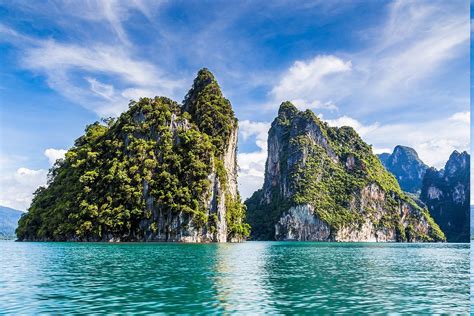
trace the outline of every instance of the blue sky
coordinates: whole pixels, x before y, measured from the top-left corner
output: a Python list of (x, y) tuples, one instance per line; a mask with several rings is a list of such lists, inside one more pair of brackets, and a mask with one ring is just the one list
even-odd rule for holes
[(91, 1), (0, 1), (0, 105), (0, 205), (23, 209), (28, 208), (34, 188), (45, 182), (47, 170), (81, 134), (85, 126), (103, 117), (117, 115), (127, 108), (128, 101), (143, 96), (166, 95), (180, 102), (189, 88), (196, 73), (201, 67), (207, 67), (215, 74), (225, 94), (230, 100), (240, 121), (239, 160), (241, 193), (245, 198), (261, 186), (266, 155), (266, 134), (281, 101), (292, 100), (300, 109), (310, 108), (333, 126), (350, 125), (378, 152), (391, 151), (397, 143), (414, 147), (426, 163), (441, 168), (453, 150), (469, 150), (470, 101), (469, 52), (470, 22), (468, 1), (143, 1)]

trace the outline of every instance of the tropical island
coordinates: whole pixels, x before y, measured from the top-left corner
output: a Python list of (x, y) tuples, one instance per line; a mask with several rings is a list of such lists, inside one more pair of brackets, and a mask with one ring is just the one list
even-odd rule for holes
[(151, 241), (214, 242), (239, 241), (249, 235), (249, 226), (245, 222), (245, 210), (237, 190), (237, 166), (236, 157), (237, 135), (237, 121), (229, 101), (225, 99), (213, 75), (206, 69), (201, 69), (182, 105), (166, 97), (143, 98), (136, 102), (131, 102), (129, 110), (116, 119), (106, 119), (103, 125), (97, 122), (88, 126), (84, 134), (66, 154), (64, 160), (59, 160), (51, 170), (48, 188), (41, 187), (37, 190), (28, 213), (20, 219), (16, 233), (20, 241)]
[(302, 112), (289, 102), (285, 102), (280, 106), (278, 117), (273, 121), (268, 140), (268, 156), (263, 188), (255, 193), (246, 203), (253, 236), (258, 239), (329, 241), (396, 241), (400, 242), (445, 241), (445, 236), (430, 215), (428, 210), (419, 206), (416, 202), (403, 192), (394, 176), (385, 169), (377, 156), (372, 153), (371, 147), (362, 140), (352, 127), (330, 127), (309, 110)]
[[(37, 189), (28, 212), (21, 217), (16, 233), (19, 241), (115, 241), (220, 242), (239, 242), (247, 239), (266, 240), (417, 242), (446, 242), (446, 236), (436, 221), (447, 222), (437, 214), (443, 214), (442, 203), (430, 202), (430, 178), (448, 191), (443, 171), (431, 170), (419, 160), (414, 150), (401, 146), (396, 147), (393, 154), (376, 155), (352, 127), (331, 127), (310, 110), (300, 111), (290, 102), (283, 102), (269, 132), (264, 186), (242, 204), (237, 185), (237, 145), (238, 123), (229, 100), (224, 97), (213, 74), (205, 68), (199, 71), (189, 91), (181, 104), (166, 97), (144, 98), (130, 103), (129, 109), (117, 118), (110, 118), (87, 126), (85, 134), (76, 140), (73, 147), (50, 170), (48, 186)], [(450, 160), (461, 161), (462, 168), (452, 172), (458, 180), (468, 173), (467, 152)], [(450, 223), (448, 240), (464, 240), (464, 235), (458, 238)]]

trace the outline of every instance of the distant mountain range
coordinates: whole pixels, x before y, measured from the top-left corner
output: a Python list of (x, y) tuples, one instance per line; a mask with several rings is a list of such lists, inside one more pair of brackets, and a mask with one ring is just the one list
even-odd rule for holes
[(462, 152), (454, 151), (447, 162), (444, 169), (438, 170), (434, 168), (430, 168), (422, 162), (417, 153), (413, 148), (397, 145), (392, 154), (385, 153), (378, 155), (382, 163), (397, 179), (401, 187), (404, 191), (412, 193), (419, 197), (419, 201), (426, 205), (434, 219), (438, 223), (445, 234), (448, 241), (455, 242), (467, 242), (469, 239), (469, 211), (470, 189), (469, 179), (470, 161), (470, 155), (466, 152)]
[(23, 213), (22, 211), (16, 210), (8, 207), (0, 206), (0, 239), (11, 238), (15, 238), (15, 229), (17, 228), (19, 219)]
[(386, 153), (378, 155), (382, 163), (386, 168), (389, 171), (396, 177), (403, 191), (413, 193), (420, 193), (423, 178), (426, 171), (429, 167), (421, 161), (416, 151), (412, 148), (405, 146), (398, 145), (394, 149), (392, 154)]
[(458, 151), (454, 151), (446, 164), (444, 169), (440, 170), (433, 168), (428, 169), (424, 177), (420, 198), (428, 207), (432, 216), (440, 226), (446, 236), (448, 241), (455, 242), (469, 242), (470, 223), (469, 219), (470, 215), (470, 182), (469, 184), (470, 176), (470, 155), (466, 152), (459, 153)]

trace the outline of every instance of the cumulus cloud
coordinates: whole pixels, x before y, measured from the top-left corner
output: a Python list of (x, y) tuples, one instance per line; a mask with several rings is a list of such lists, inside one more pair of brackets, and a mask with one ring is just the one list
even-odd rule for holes
[[(0, 205), (1, 205), (21, 210), (27, 210), (31, 202), (34, 193), (38, 187), (46, 185), (47, 181), (48, 169), (32, 169), (27, 167), (13, 168), (18, 161), (21, 163), (26, 161), (21, 157), (2, 155), (0, 159), (1, 164), (0, 169)], [(44, 152), (45, 157), (47, 157), (50, 164), (53, 165), (57, 159), (63, 158), (67, 150), (61, 149), (48, 148)]]
[(34, 192), (38, 187), (46, 184), (47, 175), (48, 171), (43, 169), (34, 170), (28, 168), (22, 167), (9, 174), (3, 174), (0, 178), (0, 205), (1, 205), (21, 210), (25, 210), (29, 207)]
[(315, 100), (311, 102), (307, 101), (303, 99), (292, 99), (294, 100), (290, 100), (297, 108), (301, 110), (310, 109), (322, 109), (329, 110), (333, 111), (338, 109), (337, 105), (331, 101), (328, 101), (324, 103), (318, 100)]
[[(284, 100), (294, 100), (297, 107), (327, 110), (333, 110), (337, 107), (324, 107), (325, 104), (335, 104), (340, 110), (375, 115), (393, 108), (403, 108), (420, 100), (424, 101), (419, 107), (429, 104), (443, 106), (442, 102), (455, 102), (459, 96), (452, 97), (449, 91), (441, 92), (439, 86), (446, 86), (446, 73), (440, 74), (445, 71), (453, 68), (444, 66), (461, 55), (468, 61), (470, 32), (468, 8), (443, 2), (409, 1), (395, 1), (388, 6), (386, 21), (374, 30), (366, 30), (362, 38), (367, 48), (353, 52), (340, 52), (324, 55), (318, 54), (309, 59), (296, 61), (286, 70), (281, 73), (280, 78), (271, 91), (272, 107), (276, 107)], [(468, 71), (456, 74), (462, 81), (468, 83)]]
[[(264, 108), (275, 110), (282, 101), (290, 100), (300, 109), (310, 109), (324, 111), (337, 111), (345, 114), (327, 119), (331, 126), (351, 126), (372, 146), (375, 153), (390, 152), (399, 144), (414, 147), (426, 163), (438, 168), (442, 167), (453, 150), (469, 150), (470, 115), (468, 102), (469, 74), (466, 66), (464, 72), (459, 65), (469, 60), (469, 46), (470, 30), (468, 8), (462, 5), (438, 1), (395, 1), (388, 5), (384, 22), (373, 29), (364, 30), (360, 37), (363, 49), (356, 51), (342, 51), (325, 54), (318, 53), (314, 57), (295, 61), (277, 77)], [(455, 78), (456, 87), (448, 86), (447, 78)]]
[(449, 119), (453, 121), (456, 121), (468, 124), (470, 124), (470, 112), (457, 112), (459, 113), (454, 113)]
[(449, 120), (443, 119), (437, 119), (421, 123), (414, 122), (410, 123), (388, 124), (381, 124), (377, 123), (369, 124), (364, 124), (354, 118), (344, 117), (332, 120), (327, 120), (328, 124), (334, 126), (351, 126), (361, 135), (366, 142), (373, 145), (375, 153), (391, 152), (396, 145), (404, 145), (412, 147), (417, 151), (421, 159), (429, 165), (438, 168), (442, 168), (454, 150), (462, 151), (466, 150), (469, 151), (470, 138), (469, 136), (470, 124), (466, 117), (470, 115), (463, 112), (454, 114)]
[(68, 150), (60, 149), (49, 148), (44, 151), (44, 155), (48, 158), (49, 163), (52, 165), (59, 159), (63, 159), (67, 151)]
[(244, 153), (240, 152), (237, 157), (239, 168), (239, 190), (243, 199), (250, 197), (254, 191), (260, 189), (263, 183), (264, 179), (265, 164), (267, 155), (267, 137), (270, 126), (270, 122), (260, 122), (246, 120), (239, 122), (239, 131), (242, 141), (248, 141), (253, 138), (258, 149), (256, 151)]
[(343, 74), (351, 71), (352, 67), (351, 60), (347, 61), (332, 55), (318, 55), (307, 61), (295, 61), (291, 67), (281, 75), (281, 80), (272, 89), (270, 94), (276, 104), (286, 100), (292, 100), (299, 108), (324, 108), (332, 110), (337, 109), (334, 103), (330, 100), (322, 101), (318, 98), (322, 98), (327, 87), (327, 83), (330, 78), (335, 78), (335, 74)]
[(347, 116), (343, 116), (336, 119), (330, 120), (326, 120), (329, 125), (334, 126), (340, 127), (343, 126), (348, 126), (354, 128), (359, 134), (362, 137), (379, 128), (380, 124), (378, 123), (371, 124), (367, 125), (365, 125), (353, 118)]

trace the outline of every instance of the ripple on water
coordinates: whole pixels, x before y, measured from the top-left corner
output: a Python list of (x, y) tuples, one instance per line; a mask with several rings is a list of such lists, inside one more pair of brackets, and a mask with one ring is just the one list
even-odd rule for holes
[(149, 243), (124, 244), (80, 243), (16, 243), (2, 240), (0, 244), (0, 313), (111, 313), (115, 312), (128, 313), (172, 312), (193, 313), (284, 313), (292, 312), (349, 313), (392, 312), (409, 313), (469, 313), (469, 244), (400, 244), (253, 242), (238, 244), (171, 244)]

